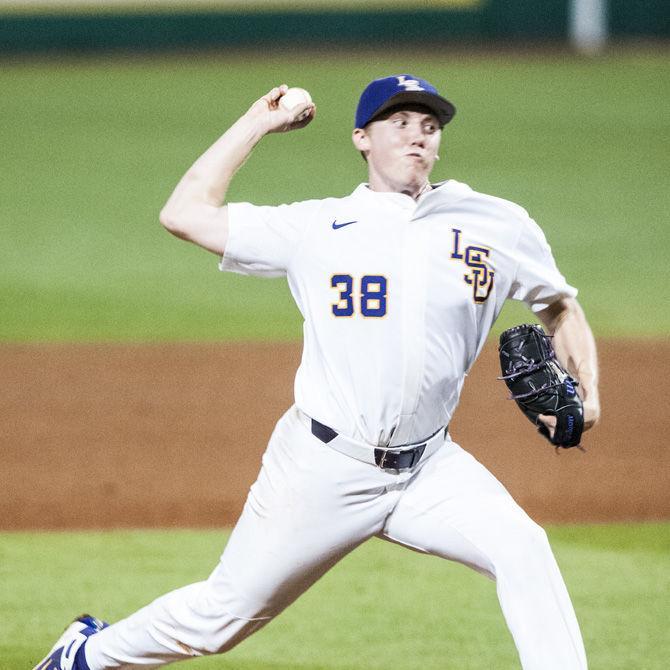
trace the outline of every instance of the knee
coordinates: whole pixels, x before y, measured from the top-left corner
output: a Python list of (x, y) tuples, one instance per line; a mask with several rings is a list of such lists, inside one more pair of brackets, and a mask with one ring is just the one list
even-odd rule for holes
[(291, 587), (292, 582), (280, 579), (272, 570), (240, 569), (232, 569), (223, 559), (206, 582), (203, 591), (212, 607), (235, 618), (251, 620), (262, 619), (271, 619), (281, 612), (292, 599)]
[(521, 545), (526, 546), (528, 551), (542, 551), (548, 547), (548, 539), (545, 530), (538, 524), (528, 517), (524, 517), (515, 523), (513, 529), (513, 533)]
[(270, 621), (274, 615), (268, 613), (266, 604), (255, 595), (235, 588), (222, 589), (212, 588), (212, 583), (204, 582), (199, 592), (189, 603), (189, 610), (199, 623), (196, 644), (190, 645), (196, 656), (218, 654), (227, 652)]
[(276, 614), (272, 599), (268, 593), (252, 587), (248, 587), (243, 583), (223, 582), (213, 583), (209, 582), (201, 595), (201, 603), (206, 603), (205, 607), (215, 616), (228, 617), (244, 620), (269, 619)]
[(495, 573), (498, 574), (502, 571), (514, 573), (519, 572), (526, 575), (532, 570), (533, 565), (542, 564), (552, 555), (547, 535), (543, 528), (526, 516), (520, 516), (501, 526), (498, 547), (492, 558)]

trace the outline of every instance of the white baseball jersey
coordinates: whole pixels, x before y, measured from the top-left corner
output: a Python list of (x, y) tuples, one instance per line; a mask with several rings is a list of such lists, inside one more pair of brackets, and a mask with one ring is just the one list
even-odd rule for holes
[(348, 437), (376, 446), (395, 446), (420, 441), (449, 423), (458, 401), (465, 374), (475, 361), (506, 298), (523, 300), (536, 312), (559, 298), (577, 295), (558, 270), (543, 233), (523, 208), (506, 200), (476, 192), (465, 184), (449, 179), (416, 200), (401, 193), (372, 191), (363, 183), (349, 196), (274, 206), (234, 203), (229, 205), (230, 234), (220, 269), (268, 277), (286, 275), (294, 298), (304, 318), (304, 351), (295, 382), (295, 403), (305, 413)]

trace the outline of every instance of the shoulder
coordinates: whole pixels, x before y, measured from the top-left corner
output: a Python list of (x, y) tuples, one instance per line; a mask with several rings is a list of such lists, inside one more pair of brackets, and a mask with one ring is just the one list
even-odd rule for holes
[(448, 180), (437, 188), (446, 188), (449, 192), (459, 196), (460, 202), (478, 213), (514, 222), (520, 225), (532, 220), (527, 210), (517, 203), (497, 196), (476, 191), (467, 184), (453, 180)]
[(251, 225), (263, 227), (289, 227), (298, 231), (308, 229), (310, 223), (321, 216), (338, 198), (315, 199), (299, 200), (277, 204), (263, 204), (258, 202), (240, 201), (228, 203), (229, 222), (234, 229), (240, 226), (245, 228)]
[(357, 190), (352, 193), (339, 197), (334, 196), (317, 199), (304, 200), (282, 205), (277, 208), (281, 218), (288, 220), (299, 221), (309, 230), (314, 229), (320, 229), (324, 227), (318, 224), (328, 223), (327, 228), (330, 228), (330, 223), (340, 219), (358, 219), (370, 206)]
[(269, 213), (274, 211), (279, 215), (288, 218), (300, 218), (303, 216), (310, 217), (319, 211), (336, 209), (351, 200), (352, 195), (340, 197), (334, 197), (316, 198), (301, 200), (291, 201), (279, 204), (261, 204), (246, 202), (231, 203), (236, 209), (240, 207), (261, 210), (263, 210)]

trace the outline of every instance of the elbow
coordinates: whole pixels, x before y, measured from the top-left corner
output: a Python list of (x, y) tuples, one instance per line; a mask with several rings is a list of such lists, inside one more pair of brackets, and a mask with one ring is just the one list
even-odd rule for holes
[(560, 325), (567, 319), (578, 315), (582, 313), (581, 309), (575, 298), (564, 298), (558, 300), (540, 313), (538, 313), (544, 325), (550, 334), (554, 334)]
[(162, 226), (167, 230), (171, 232), (176, 228), (176, 217), (173, 209), (169, 205), (165, 205), (160, 212), (159, 217), (159, 221)]
[(164, 206), (159, 215), (159, 222), (167, 231), (178, 237), (184, 238), (185, 234), (184, 222), (183, 217), (179, 215), (179, 213), (174, 206), (168, 204)]

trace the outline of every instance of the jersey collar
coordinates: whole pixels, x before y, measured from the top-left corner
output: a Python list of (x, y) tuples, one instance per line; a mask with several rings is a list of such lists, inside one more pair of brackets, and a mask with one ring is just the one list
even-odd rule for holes
[(353, 191), (352, 196), (373, 200), (378, 204), (384, 204), (394, 207), (398, 207), (410, 211), (416, 210), (417, 206), (427, 199), (432, 199), (436, 197), (449, 200), (457, 200), (465, 196), (471, 191), (470, 187), (465, 184), (452, 179), (432, 184), (432, 190), (425, 192), (416, 200), (403, 193), (372, 191), (369, 187), (369, 183), (362, 183)]

